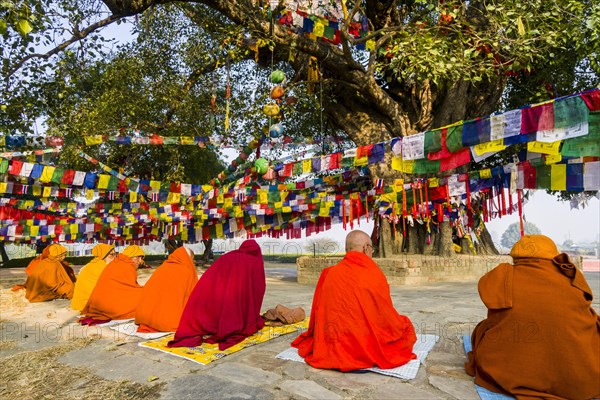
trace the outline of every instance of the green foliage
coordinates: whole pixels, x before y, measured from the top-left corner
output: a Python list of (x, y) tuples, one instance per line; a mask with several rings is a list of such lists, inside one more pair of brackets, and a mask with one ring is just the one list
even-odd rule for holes
[(585, 1), (566, 0), (550, 1), (536, 0), (524, 2), (520, 1), (469, 2), (455, 1), (436, 2), (423, 0), (415, 10), (409, 22), (389, 33), (390, 37), (379, 50), (378, 70), (384, 74), (400, 81), (433, 82), (439, 85), (461, 79), (477, 82), (496, 79), (498, 75), (521, 76), (530, 77), (540, 71), (550, 71), (560, 63), (571, 64), (586, 61), (598, 75), (599, 15), (597, 0)]
[[(520, 231), (520, 225), (518, 222), (510, 225), (508, 227), (501, 237), (501, 245), (506, 248), (512, 248), (515, 243), (521, 238)], [(524, 222), (524, 230), (525, 234), (541, 234), (541, 230), (534, 224), (530, 222)]]

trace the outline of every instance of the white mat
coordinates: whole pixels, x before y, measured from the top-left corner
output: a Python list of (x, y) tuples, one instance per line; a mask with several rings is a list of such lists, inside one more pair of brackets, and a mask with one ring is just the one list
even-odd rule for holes
[[(417, 334), (417, 340), (414, 346), (413, 351), (416, 355), (418, 359), (409, 361), (408, 363), (399, 367), (388, 369), (370, 368), (364, 370), (408, 380), (415, 378), (418, 372), (419, 367), (435, 344), (439, 339), (439, 337), (434, 335), (429, 335)], [(298, 354), (298, 350), (292, 347), (275, 356), (278, 358), (292, 361), (305, 362), (303, 358)]]
[(109, 328), (126, 335), (138, 337), (146, 340), (150, 340), (160, 338), (171, 334), (174, 332), (137, 332), (139, 325), (137, 325), (133, 322), (128, 322), (123, 324), (112, 326)]
[[(493, 392), (480, 386), (475, 384), (476, 389), (479, 395), (482, 400), (511, 400), (515, 399), (514, 397), (498, 393)], [(462, 339), (463, 339), (463, 344), (466, 355), (472, 350), (471, 335), (464, 335)]]
[(94, 326), (105, 327), (110, 327), (134, 321), (133, 317), (132, 319), (116, 320), (111, 320), (105, 323), (97, 324)]

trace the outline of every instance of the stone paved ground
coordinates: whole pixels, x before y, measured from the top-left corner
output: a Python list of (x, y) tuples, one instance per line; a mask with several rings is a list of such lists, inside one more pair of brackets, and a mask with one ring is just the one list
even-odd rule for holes
[[(406, 381), (373, 373), (342, 373), (335, 371), (314, 369), (305, 364), (275, 359), (275, 355), (287, 348), (296, 335), (292, 334), (246, 349), (205, 366), (138, 346), (140, 339), (120, 335), (107, 328), (83, 328), (76, 324), (76, 312), (68, 309), (69, 301), (61, 300), (46, 303), (30, 304), (23, 299), (23, 292), (12, 292), (7, 288), (24, 276), (22, 270), (0, 271), (0, 363), (7, 365), (2, 359), (23, 355), (37, 350), (52, 348), (81, 337), (94, 337), (85, 347), (56, 356), (60, 365), (76, 368), (85, 368), (89, 375), (87, 379), (75, 379), (59, 392), (67, 389), (73, 399), (90, 382), (98, 378), (115, 382), (128, 381), (155, 388), (161, 399), (478, 399), (471, 378), (464, 373), (463, 364), (465, 360), (460, 336), (469, 333), (476, 323), (485, 316), (485, 309), (478, 296), (475, 282), (438, 283), (422, 286), (391, 287), (393, 301), (398, 311), (410, 317), (420, 333), (438, 334), (440, 338), (420, 369), (415, 380)], [(263, 305), (265, 309), (280, 303), (290, 307), (303, 306), (309, 314), (314, 286), (296, 284), (294, 265), (267, 264), (267, 291)], [(600, 291), (599, 272), (587, 272), (586, 276), (596, 296)], [(18, 378), (26, 383), (37, 372), (31, 371)], [(141, 270), (140, 283), (146, 282), (151, 270)], [(62, 394), (45, 394), (43, 398), (65, 398)], [(3, 382), (0, 386), (0, 394), (13, 383)], [(596, 310), (600, 309), (597, 297), (593, 302)]]

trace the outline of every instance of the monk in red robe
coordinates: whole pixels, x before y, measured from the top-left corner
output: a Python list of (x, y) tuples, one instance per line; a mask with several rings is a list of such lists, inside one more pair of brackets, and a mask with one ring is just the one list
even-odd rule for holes
[(111, 261), (103, 270), (94, 288), (86, 305), (80, 313), (86, 317), (80, 319), (79, 323), (92, 325), (113, 320), (120, 320), (134, 318), (136, 309), (139, 303), (142, 293), (142, 288), (137, 281), (137, 268), (144, 263), (144, 253), (140, 246), (132, 245), (126, 248)]
[(552, 239), (542, 235), (525, 235), (513, 247), (510, 254), (514, 264), (503, 263), (484, 275), (478, 283), (480, 297), (488, 309), (488, 316), (476, 326), (471, 337), (473, 351), (468, 354), (469, 360), (466, 365), (467, 373), (475, 377), (475, 383), (491, 391), (515, 396), (519, 399), (543, 398), (548, 399), (588, 399), (600, 397), (600, 319), (591, 306), (592, 292), (583, 275), (571, 262), (566, 254), (560, 254)]
[(316, 368), (331, 369), (346, 371), (376, 367), (387, 369), (400, 366), (417, 357), (412, 351), (416, 338), (414, 328), (408, 317), (399, 314), (393, 307), (389, 286), (385, 276), (371, 258), (373, 250), (371, 239), (367, 234), (361, 231), (351, 231), (346, 238), (346, 254), (343, 260), (337, 265), (324, 269), (316, 287), (312, 306), (310, 323), (307, 331), (299, 336), (292, 344), (307, 363)]
[(245, 240), (239, 249), (225, 254), (217, 259), (200, 278), (187, 303), (173, 341), (169, 342), (169, 347), (187, 347), (200, 346), (203, 342), (212, 343), (218, 343), (220, 351), (226, 349), (238, 343), (263, 328), (264, 322), (260, 314), (263, 299), (266, 287), (264, 264), (260, 247), (254, 240)]
[(141, 300), (136, 310), (135, 323), (139, 325), (138, 332), (175, 332), (178, 326), (185, 306), (198, 280), (198, 276), (193, 259), (195, 254), (189, 249), (180, 246), (171, 253), (166, 261), (154, 271), (150, 278), (143, 287)]
[(62, 263), (67, 254), (67, 249), (59, 244), (54, 244), (47, 247), (47, 257), (38, 262), (34, 269), (30, 273), (25, 285), (26, 291), (26, 298), (31, 302), (40, 302), (58, 299), (71, 299), (73, 294), (74, 286), (74, 281)]

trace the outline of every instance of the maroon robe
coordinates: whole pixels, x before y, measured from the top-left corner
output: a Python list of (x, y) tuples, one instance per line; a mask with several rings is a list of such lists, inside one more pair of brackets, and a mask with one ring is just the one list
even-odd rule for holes
[(185, 308), (173, 341), (169, 342), (169, 347), (192, 347), (201, 345), (203, 342), (219, 344), (219, 349), (224, 350), (238, 343), (263, 328), (265, 322), (261, 317), (260, 312), (266, 287), (264, 265), (260, 248), (255, 240), (246, 240), (239, 249), (223, 255), (203, 274), (192, 292)]

